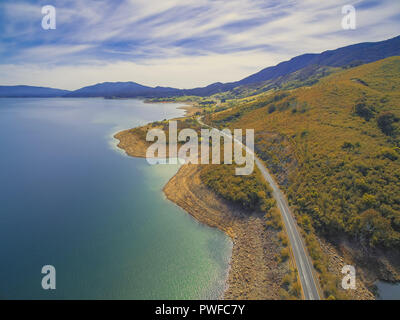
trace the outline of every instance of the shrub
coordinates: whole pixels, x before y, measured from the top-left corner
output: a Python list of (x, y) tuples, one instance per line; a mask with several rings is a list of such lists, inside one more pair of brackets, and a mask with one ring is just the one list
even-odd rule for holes
[(282, 249), (280, 253), (281, 262), (282, 262), (286, 261), (289, 257), (289, 249), (286, 247)]
[(276, 112), (276, 106), (274, 105), (270, 105), (268, 109), (268, 113), (270, 114), (274, 112), (275, 110)]
[(282, 230), (283, 227), (281, 217), (279, 210), (275, 207), (276, 208), (272, 208), (265, 216), (266, 220), (266, 225), (276, 230)]
[(354, 145), (350, 142), (344, 142), (342, 146), (342, 149), (346, 150), (350, 150), (354, 149)]
[(235, 169), (234, 165), (221, 164), (221, 165), (212, 164), (204, 166), (202, 170), (200, 176), (203, 183), (215, 192), (224, 198), (240, 205), (245, 209), (254, 210), (260, 210), (267, 212), (276, 204), (272, 197), (269, 187), (261, 177), (261, 173), (256, 168), (252, 174), (247, 176), (243, 176), (235, 175)]
[(380, 244), (385, 245), (390, 245), (387, 235), (392, 233), (392, 229), (391, 225), (390, 220), (383, 217), (376, 211), (373, 209), (368, 209), (361, 214), (357, 221), (358, 223), (358, 232), (362, 237), (368, 241), (370, 246), (375, 246)]
[(396, 151), (394, 149), (385, 147), (380, 150), (379, 155), (380, 156), (387, 159), (394, 161), (398, 159), (398, 155)]
[(355, 113), (359, 116), (363, 118), (367, 121), (368, 121), (372, 118), (373, 118), (375, 111), (373, 107), (370, 107), (368, 106), (363, 102), (359, 103), (355, 106)]
[(377, 201), (375, 196), (370, 194), (365, 193), (362, 198), (362, 201), (365, 207), (369, 208), (374, 207), (377, 205)]
[(389, 135), (393, 135), (395, 131), (395, 128), (394, 123), (398, 121), (398, 119), (393, 113), (389, 112), (383, 112), (378, 116), (377, 121), (378, 126), (384, 134)]

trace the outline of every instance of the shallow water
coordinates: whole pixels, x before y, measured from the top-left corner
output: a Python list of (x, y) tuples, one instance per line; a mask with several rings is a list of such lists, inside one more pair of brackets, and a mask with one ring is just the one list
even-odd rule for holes
[[(74, 99), (39, 99), (0, 99), (0, 258), (0, 298), (77, 299), (203, 299), (220, 297), (223, 291), (232, 245), (228, 237), (220, 231), (201, 225), (177, 206), (165, 199), (161, 189), (178, 169), (178, 165), (148, 165), (146, 160), (129, 157), (116, 148), (116, 141), (112, 137), (115, 132), (149, 122), (182, 115), (184, 111), (179, 109), (177, 104), (145, 104), (138, 100)], [(48, 263), (56, 268), (56, 290), (43, 290), (41, 268)]]

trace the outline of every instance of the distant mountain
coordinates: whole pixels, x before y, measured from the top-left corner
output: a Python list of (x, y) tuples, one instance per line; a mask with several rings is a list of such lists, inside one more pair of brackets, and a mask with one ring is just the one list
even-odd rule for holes
[(275, 66), (266, 68), (237, 82), (225, 83), (217, 83), (204, 88), (198, 88), (185, 91), (189, 94), (204, 96), (215, 94), (215, 93), (228, 91), (240, 86), (263, 82), (281, 77), (311, 66), (316, 67), (326, 66), (327, 67), (352, 67), (376, 61), (393, 56), (400, 56), (400, 36), (380, 42), (363, 43), (347, 46), (334, 50), (330, 50), (317, 54), (305, 54), (295, 57), (288, 61), (282, 62)]
[(352, 45), (334, 50), (329, 50), (319, 54), (306, 54), (295, 57), (288, 61), (280, 63), (276, 66), (266, 68), (257, 73), (236, 82), (239, 85), (259, 82), (269, 80), (294, 72), (311, 65), (338, 67), (354, 66), (368, 63), (380, 60), (388, 57), (400, 55), (400, 36), (384, 41), (372, 43), (363, 43)]
[(105, 82), (94, 85), (85, 87), (69, 93), (65, 97), (105, 97), (109, 98), (114, 97), (153, 97), (164, 96), (179, 95), (181, 90), (167, 87), (152, 87), (144, 86), (134, 82)]
[(0, 86), (0, 97), (60, 97), (65, 95), (71, 91), (42, 87), (29, 86), (21, 85), (16, 86)]
[(230, 90), (234, 88), (236, 86), (232, 84), (234, 83), (225, 83), (217, 82), (204, 87), (202, 87), (190, 89), (184, 89), (180, 91), (182, 91), (182, 95), (187, 95), (204, 96), (208, 96), (216, 93)]
[(265, 81), (247, 84), (238, 86), (228, 91), (219, 94), (219, 98), (224, 99), (242, 98), (254, 95), (260, 94), (260, 93), (272, 90), (288, 90), (306, 86), (310, 86), (316, 83), (321, 79), (333, 73), (343, 70), (343, 68), (337, 67), (320, 66), (316, 65), (310, 65), (299, 70), (283, 76)]
[(71, 92), (64, 90), (37, 87), (21, 86), (0, 86), (0, 97), (53, 97), (57, 96), (74, 97), (88, 97), (125, 98), (142, 97), (146, 98), (153, 97), (165, 97), (189, 95), (202, 96), (209, 96), (218, 93), (235, 90), (241, 92), (246, 92), (248, 86), (262, 88), (271, 88), (288, 78), (295, 79), (300, 78), (307, 82), (306, 74), (312, 81), (316, 81), (326, 73), (326, 68), (343, 68), (352, 67), (376, 61), (393, 56), (400, 56), (400, 36), (391, 39), (379, 42), (362, 43), (323, 52), (319, 54), (305, 54), (295, 57), (288, 61), (282, 62), (275, 66), (266, 68), (239, 81), (228, 83), (214, 83), (204, 87), (189, 89), (181, 89), (166, 87), (154, 87), (144, 86), (134, 82), (105, 82), (85, 87)]
[(229, 91), (242, 86), (246, 86), (279, 79), (304, 69), (303, 74), (309, 74), (311, 69), (319, 72), (324, 67), (339, 67), (343, 68), (356, 66), (380, 60), (388, 57), (400, 55), (400, 36), (391, 39), (379, 42), (363, 43), (352, 45), (334, 50), (325, 51), (319, 54), (306, 54), (295, 57), (288, 61), (282, 62), (275, 66), (266, 68), (237, 82), (225, 83), (217, 82), (204, 87), (189, 89), (180, 89), (160, 87), (155, 88), (143, 86), (133, 82), (105, 83), (83, 88), (68, 94), (68, 96), (78, 96), (82, 97), (89, 96), (140, 97), (157, 97), (180, 96), (184, 95), (207, 96), (223, 92)]

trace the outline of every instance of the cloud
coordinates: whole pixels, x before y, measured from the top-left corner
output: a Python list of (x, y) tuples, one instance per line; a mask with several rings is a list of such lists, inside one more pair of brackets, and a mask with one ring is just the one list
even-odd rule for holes
[(151, 86), (171, 86), (181, 88), (189, 88), (207, 85), (217, 81), (227, 82), (239, 78), (243, 78), (250, 74), (260, 70), (258, 61), (263, 60), (265, 64), (273, 65), (280, 61), (280, 55), (270, 55), (266, 58), (263, 52), (252, 51), (254, 52), (237, 53), (229, 55), (210, 55), (160, 59), (153, 59), (144, 63), (139, 63), (124, 61), (114, 62), (105, 64), (101, 61), (91, 61), (85, 65), (51, 66), (44, 67), (32, 64), (9, 64), (0, 66), (0, 79), (7, 79), (7, 84), (14, 85), (26, 83), (39, 86), (49, 86), (68, 89), (77, 89), (82, 86), (90, 85), (98, 82), (115, 81), (132, 81)]
[(80, 53), (93, 47), (90, 45), (86, 45), (82, 44), (80, 45), (43, 45), (25, 49), (21, 52), (15, 56), (15, 59), (21, 61), (25, 61), (43, 63), (43, 61), (51, 61), (55, 62), (59, 61), (63, 62), (66, 55), (70, 57), (75, 54)]
[[(235, 81), (251, 73), (289, 58), (306, 52), (318, 52), (364, 41), (377, 41), (396, 36), (400, 25), (400, 3), (390, 0), (361, 0), (353, 2), (357, 10), (357, 30), (345, 31), (341, 29), (342, 5), (348, 4), (348, 0), (303, 1), (289, 0), (284, 2), (276, 0), (101, 0), (92, 1), (82, 0), (63, 1), (59, 0), (52, 1), (57, 10), (57, 29), (44, 31), (41, 27), (41, 6), (46, 5), (47, 1), (3, 0), (0, 9), (0, 84), (19, 83), (49, 85), (66, 88), (74, 88), (87, 84), (103, 81), (131, 80), (147, 84), (175, 86), (186, 88), (218, 81)], [(30, 75), (22, 70), (30, 70)]]

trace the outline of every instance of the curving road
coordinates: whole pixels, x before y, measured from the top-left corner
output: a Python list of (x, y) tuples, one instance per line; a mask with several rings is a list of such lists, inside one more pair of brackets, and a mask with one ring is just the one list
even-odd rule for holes
[[(262, 162), (258, 159), (256, 155), (240, 141), (234, 139), (235, 142), (239, 144), (254, 156), (256, 166), (258, 167), (261, 172), (264, 179), (268, 182), (272, 189), (275, 200), (283, 218), (284, 223), (289, 239), (295, 261), (299, 275), (303, 291), (304, 297), (307, 300), (319, 300), (320, 298), (317, 281), (314, 276), (313, 267), (298, 229), (286, 199), (283, 194), (278, 185)], [(209, 128), (213, 128), (202, 122), (201, 117), (197, 117), (197, 121), (201, 125)], [(217, 129), (222, 135), (225, 134)]]

